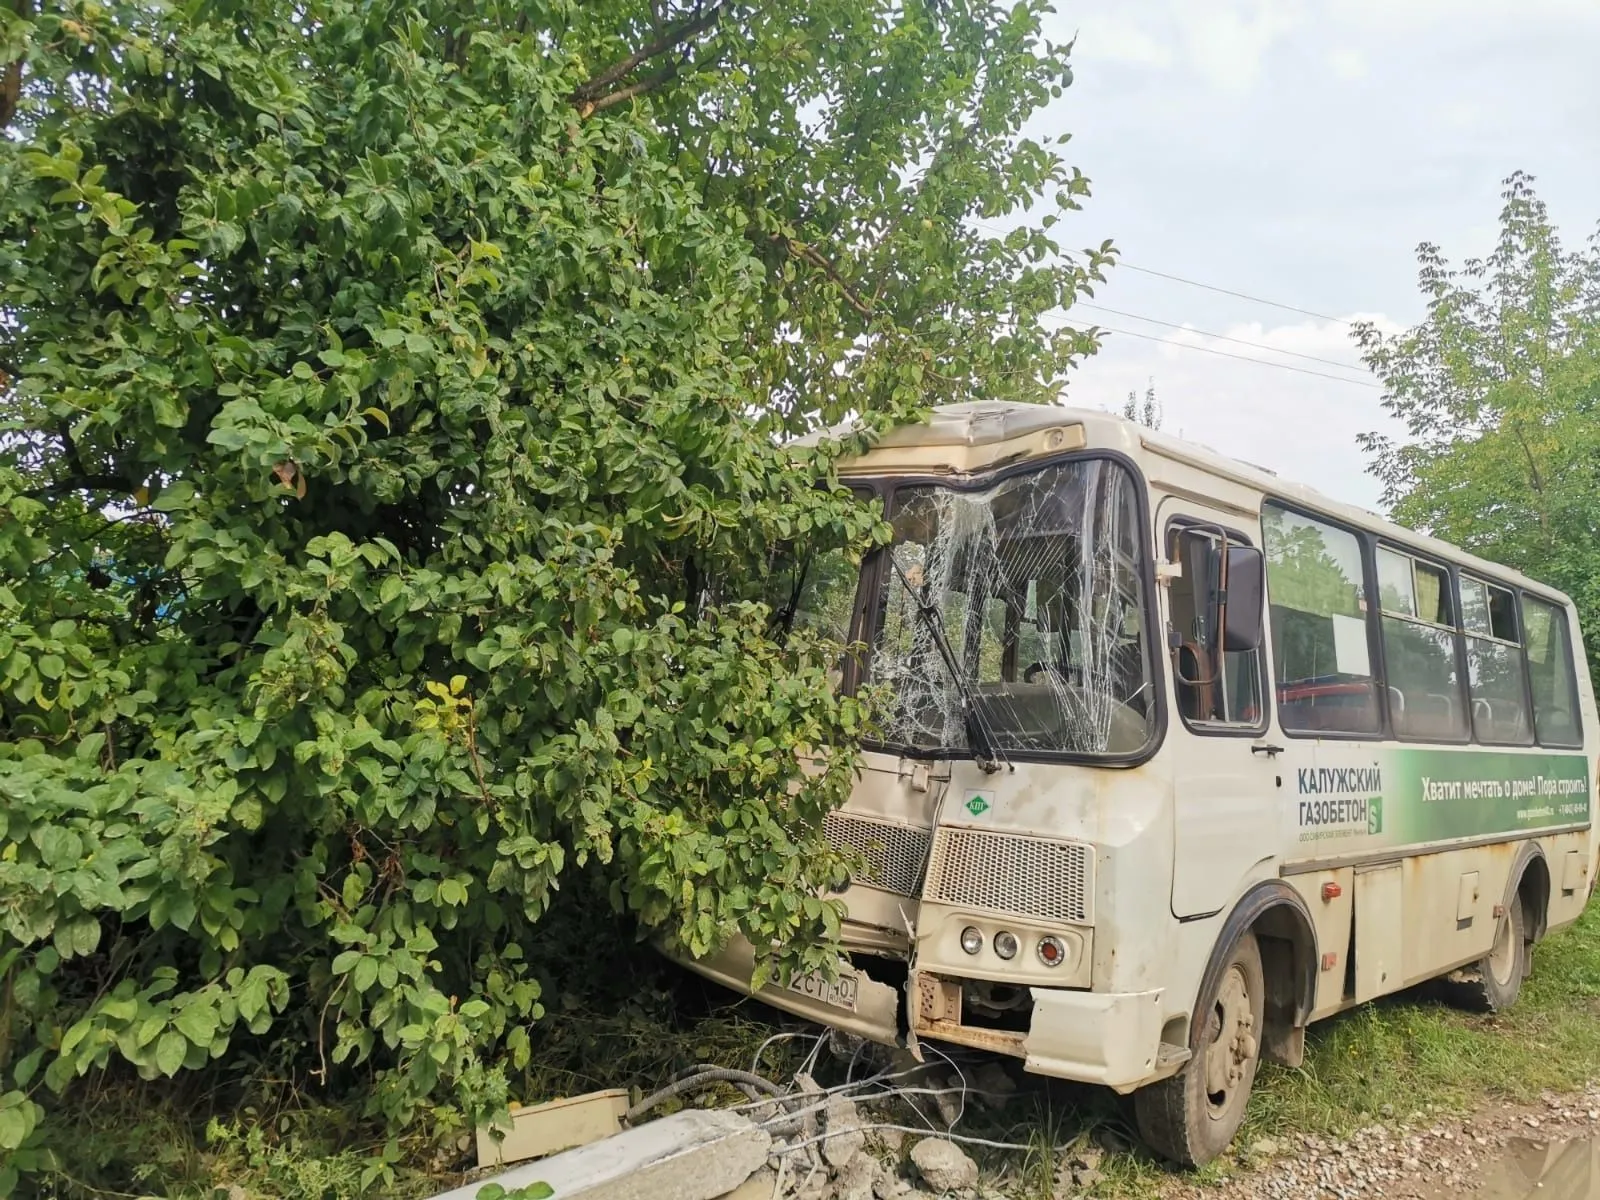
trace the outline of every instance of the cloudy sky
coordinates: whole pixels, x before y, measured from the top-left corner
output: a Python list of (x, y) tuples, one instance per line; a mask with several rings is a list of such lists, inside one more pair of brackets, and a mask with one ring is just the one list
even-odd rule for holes
[[(1413, 249), (1422, 240), (1437, 242), (1453, 260), (1486, 252), (1494, 236), (1502, 179), (1518, 168), (1530, 171), (1569, 241), (1588, 236), (1600, 212), (1600, 0), (1058, 0), (1052, 33), (1059, 41), (1077, 34), (1075, 84), (1038, 124), (1039, 131), (1074, 134), (1066, 154), (1093, 180), (1094, 198), (1062, 228), (1070, 245), (1113, 238), (1130, 264), (1324, 314), (1321, 320), (1122, 268), (1094, 304), (1239, 340), (1233, 342), (1085, 308), (1078, 320), (1356, 380), (1344, 383), (1126, 336), (1111, 336), (1070, 388), (1072, 404), (1109, 408), (1153, 378), (1168, 429), (1371, 508), (1380, 498), (1353, 437), (1387, 422), (1369, 376), (1311, 360), (1356, 363), (1346, 322), (1358, 315), (1403, 326), (1420, 318)], [(1239, 343), (1254, 342), (1310, 357), (1270, 354)]]

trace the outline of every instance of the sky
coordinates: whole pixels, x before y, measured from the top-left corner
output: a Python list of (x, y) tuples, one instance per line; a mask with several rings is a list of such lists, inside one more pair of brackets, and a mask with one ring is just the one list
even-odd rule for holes
[[(1414, 248), (1430, 240), (1456, 262), (1491, 249), (1506, 175), (1528, 170), (1568, 242), (1590, 235), (1600, 213), (1600, 0), (1059, 0), (1046, 32), (1057, 42), (1075, 37), (1074, 83), (1028, 132), (1074, 135), (1063, 153), (1092, 180), (1093, 196), (1054, 230), (1075, 247), (1112, 239), (1124, 258), (1090, 303), (1179, 327), (1081, 308), (1072, 319), (1184, 343), (1182, 348), (1114, 333), (1070, 381), (1067, 401), (1110, 409), (1153, 381), (1166, 429), (1376, 511), (1382, 496), (1354, 439), (1361, 431), (1397, 431), (1356, 355), (1347, 322), (1367, 318), (1396, 331), (1421, 319)], [(1313, 317), (1173, 282), (1146, 272), (1158, 271), (1321, 314)], [(1264, 359), (1353, 383), (1238, 361), (1189, 346)], [(1308, 357), (1269, 353), (1239, 342), (1257, 343)]]

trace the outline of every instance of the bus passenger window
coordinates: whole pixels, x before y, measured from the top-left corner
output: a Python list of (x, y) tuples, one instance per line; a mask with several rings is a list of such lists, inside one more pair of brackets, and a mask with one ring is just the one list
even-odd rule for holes
[(1533, 738), (1524, 689), (1523, 666), (1513, 593), (1463, 575), (1461, 579), (1462, 614), (1474, 729), (1479, 741), (1496, 744), (1529, 744)]
[(1583, 738), (1577, 714), (1573, 650), (1565, 611), (1555, 605), (1524, 594), (1522, 607), (1530, 678), (1532, 686), (1535, 726), (1540, 743), (1548, 746), (1581, 747)]
[(1221, 637), (1216, 627), (1219, 613), (1216, 601), (1219, 541), (1215, 531), (1204, 529), (1173, 530), (1169, 538), (1171, 559), (1181, 566), (1181, 574), (1172, 580), (1168, 590), (1169, 612), (1169, 644), (1174, 670), (1178, 708), (1185, 720), (1192, 723), (1219, 723), (1253, 726), (1263, 723), (1260, 650), (1224, 652), (1217, 663)]
[(1354, 534), (1268, 503), (1262, 514), (1275, 679), (1280, 722), (1286, 731), (1312, 733), (1326, 732), (1377, 733), (1379, 724), (1376, 684), (1370, 660), (1367, 616), (1360, 542)]
[(1378, 580), (1387, 681), (1394, 729), (1397, 737), (1465, 741), (1468, 735), (1468, 720), (1457, 667), (1456, 635), (1448, 573), (1442, 568), (1416, 560), (1383, 546), (1377, 550)]

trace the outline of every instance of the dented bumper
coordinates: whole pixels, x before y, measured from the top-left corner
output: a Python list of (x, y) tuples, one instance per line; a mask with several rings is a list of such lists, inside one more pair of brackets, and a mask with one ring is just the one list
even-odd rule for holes
[(1171, 1061), (1163, 1057), (1161, 989), (1138, 993), (1092, 993), (1033, 988), (1032, 1022), (1023, 1045), (1026, 1069), (1034, 1073), (1107, 1086), (1124, 1093), (1173, 1072), (1188, 1056)]
[(1095, 993), (1090, 991), (1029, 987), (1031, 1001), (1026, 1032), (967, 1022), (963, 1012), (964, 980), (925, 973), (913, 974), (912, 1033), (916, 1036), (1019, 1057), (1028, 1072), (1128, 1091), (1173, 1073), (1188, 1056), (1166, 1054), (1161, 1042), (1162, 1017), (1160, 989), (1141, 993)]
[(750, 985), (756, 966), (755, 950), (747, 940), (736, 937), (720, 952), (700, 960), (673, 956), (683, 967), (735, 991), (748, 994), (782, 1011), (889, 1046), (900, 1044), (898, 992), (894, 987), (872, 980), (848, 963), (841, 963), (840, 972), (853, 976), (856, 982), (853, 1010), (830, 1003), (804, 992), (769, 983), (758, 992), (751, 993)]

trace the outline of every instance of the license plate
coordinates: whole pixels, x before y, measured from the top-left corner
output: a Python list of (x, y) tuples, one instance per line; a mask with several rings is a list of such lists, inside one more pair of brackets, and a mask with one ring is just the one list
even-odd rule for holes
[(790, 990), (808, 998), (830, 1006), (854, 1012), (857, 1006), (858, 981), (855, 975), (842, 973), (832, 982), (827, 981), (819, 972), (792, 978), (789, 986)]

